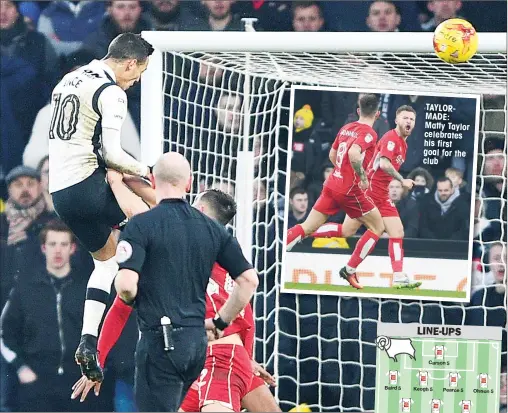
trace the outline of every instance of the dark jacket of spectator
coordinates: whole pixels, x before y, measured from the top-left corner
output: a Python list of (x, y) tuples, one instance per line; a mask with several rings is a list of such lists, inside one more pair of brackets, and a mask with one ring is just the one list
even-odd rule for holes
[(409, 196), (406, 196), (401, 199), (396, 205), (398, 211), (404, 228), (404, 238), (418, 238), (420, 219), (420, 211), (419, 207), (418, 202)]
[[(18, 368), (27, 364), (35, 373), (64, 371), (75, 372), (79, 378), (79, 371), (74, 360), (74, 350), (78, 346), (81, 333), (81, 324), (83, 312), (83, 307), (86, 291), (87, 278), (74, 271), (62, 279), (58, 280), (47, 272), (43, 265), (42, 268), (19, 282), (11, 292), (8, 307), (4, 312), (2, 328), (2, 337), (7, 347), (15, 353), (15, 358), (10, 362)], [(62, 337), (66, 348), (62, 350)]]
[(253, 25), (257, 29), (261, 27), (268, 31), (292, 31), (291, 1), (239, 1), (232, 4), (232, 12), (242, 18), (250, 18), (254, 17), (258, 19), (258, 22)]
[[(2, 314), (2, 338), (5, 346), (2, 350), (3, 357), (16, 370), (23, 366), (30, 368), (37, 377), (34, 382), (19, 385), (21, 411), (104, 411), (111, 406), (102, 405), (108, 403), (107, 394), (102, 394), (100, 399), (95, 398), (82, 405), (76, 400), (70, 400), (69, 389), (80, 375), (80, 370), (74, 359), (74, 352), (79, 343), (83, 313), (83, 304), (86, 293), (87, 278), (78, 272), (73, 271), (65, 277), (58, 279), (47, 272), (43, 265), (40, 270), (36, 271), (17, 283)], [(35, 404), (34, 399), (39, 397), (40, 403)]]
[(448, 199), (449, 204), (447, 210), (443, 214), (441, 204), (436, 201), (436, 193), (433, 192), (426, 195), (421, 201), (420, 210), (421, 210), (420, 221), (420, 238), (432, 239), (455, 240), (467, 240), (469, 235), (469, 230), (470, 212), (469, 205), (461, 198), (459, 194), (453, 195)]
[(321, 143), (319, 135), (313, 133), (312, 129), (307, 129), (297, 133), (293, 132), (292, 153), (291, 170), (298, 172), (303, 172), (307, 176), (312, 175), (322, 162), (321, 156)]
[(156, 4), (152, 3), (148, 5), (148, 10), (144, 16), (151, 24), (154, 30), (161, 31), (185, 31), (190, 23), (197, 17), (189, 11), (186, 2), (178, 2), (168, 13), (158, 8)]
[[(93, 53), (94, 56), (98, 59), (103, 58), (107, 53), (108, 48), (111, 41), (122, 32), (118, 26), (109, 15), (106, 15), (99, 26), (98, 30), (92, 33), (87, 37), (85, 39), (83, 43), (83, 48)], [(143, 16), (141, 16), (136, 26), (132, 31), (134, 33), (141, 33), (141, 31), (148, 31), (153, 29), (149, 21)]]
[(485, 218), (489, 221), (490, 224), (488, 230), (482, 234), (482, 240), (485, 241), (501, 240), (505, 242), (507, 241), (507, 236), (506, 225), (504, 232), (502, 229), (502, 223), (506, 223), (507, 219), (507, 209), (506, 202), (504, 202), (502, 198), (506, 199), (506, 191), (502, 192), (499, 190), (495, 183), (485, 182), (482, 187), (483, 209)]
[(0, 247), (0, 307), (4, 305), (7, 299), (8, 295), (16, 280), (29, 269), (31, 269), (43, 262), (43, 258), (40, 249), (38, 238), (39, 233), (48, 221), (55, 218), (54, 214), (44, 210), (26, 229), (27, 239), (11, 245), (7, 245), (8, 224), (5, 212), (0, 215), (0, 234), (1, 238)]
[(82, 43), (89, 34), (95, 32), (99, 27), (105, 11), (105, 3), (101, 1), (81, 1), (78, 3), (70, 1), (53, 1), (42, 13), (39, 19), (38, 26), (38, 31), (46, 35), (51, 42), (57, 53), (61, 55), (68, 55), (76, 51), (80, 48)]
[(2, 138), (1, 159), (1, 165), (5, 172), (22, 163), (22, 153), (29, 138), (32, 125), (40, 108), (44, 106), (49, 98), (52, 87), (57, 83), (58, 68), (56, 55), (51, 45), (44, 35), (33, 31), (29, 31), (20, 14), (12, 27), (0, 31), (0, 49), (1, 53), (0, 64), (0, 112), (2, 116), (2, 122), (0, 122), (0, 134)]

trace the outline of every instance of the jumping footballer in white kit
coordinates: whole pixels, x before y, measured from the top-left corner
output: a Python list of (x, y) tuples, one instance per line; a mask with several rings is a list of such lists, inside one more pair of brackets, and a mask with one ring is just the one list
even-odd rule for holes
[(95, 268), (90, 277), (87, 288), (81, 341), (75, 355), (83, 373), (90, 379), (100, 381), (103, 376), (97, 362), (97, 343), (98, 329), (110, 294), (111, 286), (119, 266), (115, 261), (116, 241), (111, 229), (126, 219), (115, 198), (106, 180), (106, 168), (112, 168), (124, 173), (150, 179), (151, 168), (139, 162), (122, 150), (120, 143), (120, 131), (127, 112), (127, 99), (125, 91), (139, 80), (147, 65), (154, 48), (139, 35), (124, 33), (115, 38), (109, 46), (107, 55), (101, 60), (96, 60), (64, 76), (52, 92), (51, 117), (49, 136), (49, 190), (52, 196), (56, 212), (93, 256)]

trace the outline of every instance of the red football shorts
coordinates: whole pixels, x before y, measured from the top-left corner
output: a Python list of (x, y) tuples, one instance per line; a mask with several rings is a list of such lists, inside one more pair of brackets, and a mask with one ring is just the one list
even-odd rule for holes
[(266, 385), (264, 380), (258, 376), (253, 375), (251, 385), (248, 392), (249, 393), (254, 390), (262, 386), (264, 386)]
[(240, 345), (226, 344), (218, 344), (208, 347), (205, 365), (198, 380), (190, 388), (181, 406), (182, 410), (189, 412), (199, 412), (203, 406), (211, 404), (218, 403), (236, 412), (241, 412), (241, 401), (250, 389), (253, 374), (249, 356), (244, 347)]
[(362, 191), (358, 191), (347, 195), (335, 192), (324, 186), (320, 196), (313, 207), (317, 211), (326, 215), (331, 216), (336, 214), (340, 211), (344, 211), (350, 218), (358, 218), (373, 210), (375, 206), (372, 200)]
[(399, 217), (398, 211), (395, 205), (391, 199), (387, 196), (383, 195), (377, 196), (371, 191), (367, 191), (367, 196), (373, 201), (375, 205), (379, 210), (382, 217)]

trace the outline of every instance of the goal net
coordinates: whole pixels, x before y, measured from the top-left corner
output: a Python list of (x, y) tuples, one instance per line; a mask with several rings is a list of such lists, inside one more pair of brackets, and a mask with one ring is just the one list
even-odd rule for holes
[[(490, 177), (483, 166), (486, 157), (499, 156), (506, 162), (506, 42), (503, 34), (481, 34), (480, 51), (468, 64), (453, 66), (439, 61), (431, 51), (431, 33), (284, 33), (146, 32), (142, 35), (156, 47), (142, 82), (142, 159), (152, 164), (163, 151), (178, 151), (189, 159), (195, 177), (190, 200), (202, 189), (216, 187), (235, 195), (238, 206), (238, 215), (232, 227), (244, 250), (258, 270), (260, 283), (254, 302), (256, 319), (255, 358), (276, 375), (278, 382), (275, 394), (284, 412), (301, 403), (307, 403), (313, 411), (368, 411), (374, 408), (375, 366), (375, 335), (377, 322), (468, 323), (506, 327), (506, 295), (503, 285), (479, 285), (486, 293), (474, 306), (451, 303), (283, 294), (280, 290), (285, 188), (288, 175), (289, 91), (292, 84), (371, 89), (383, 89), (482, 94), (478, 180), (479, 199), (484, 211), (489, 202), (500, 204), (499, 216), (482, 218), (482, 226), (494, 222), (500, 229), (499, 239), (476, 239), (484, 264), (489, 245), (503, 240), (503, 265), (506, 270), (506, 175)], [(492, 177), (500, 184), (500, 194), (485, 194), (484, 186)], [(493, 139), (499, 139), (502, 154), (489, 155), (485, 144)], [(480, 281), (489, 272), (488, 266), (476, 264)], [(506, 368), (506, 344), (504, 340), (503, 363)]]

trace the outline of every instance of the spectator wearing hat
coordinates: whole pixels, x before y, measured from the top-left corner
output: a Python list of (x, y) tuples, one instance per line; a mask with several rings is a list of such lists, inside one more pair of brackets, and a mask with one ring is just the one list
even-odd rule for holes
[(43, 226), (56, 215), (47, 211), (46, 203), (42, 191), (41, 178), (38, 170), (25, 166), (18, 166), (8, 173), (6, 180), (9, 197), (7, 201), (4, 213), (0, 214), (0, 240), (2, 255), (2, 272), (0, 277), (1, 297), (0, 305), (3, 304), (8, 293), (19, 273), (27, 264), (27, 258), (31, 259), (29, 265), (33, 265), (39, 255), (37, 245), (37, 238)]
[(305, 175), (305, 177), (309, 177), (314, 170), (320, 166), (321, 143), (317, 135), (313, 133), (312, 127), (314, 120), (314, 114), (310, 105), (306, 104), (295, 113), (293, 120), (292, 154), (291, 167), (291, 171)]

